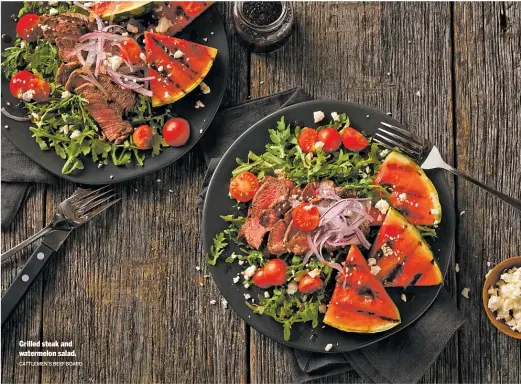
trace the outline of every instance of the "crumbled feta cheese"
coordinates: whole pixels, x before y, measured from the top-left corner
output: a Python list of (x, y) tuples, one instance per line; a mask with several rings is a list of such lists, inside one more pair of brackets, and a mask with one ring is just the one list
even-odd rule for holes
[(45, 25), (41, 25), (40, 27), (43, 32), (46, 32), (50, 27), (51, 26)]
[(239, 260), (238, 263), (239, 265), (243, 265), (244, 264), (244, 260)]
[(25, 48), (26, 46), (26, 42), (25, 41), (21, 41), (20, 46), (21, 48)]
[(381, 267), (376, 265), (371, 267), (371, 274), (376, 275), (381, 271)]
[(291, 295), (295, 294), (298, 290), (298, 284), (295, 282), (293, 281), (288, 284), (287, 293)]
[(141, 60), (146, 62), (146, 55), (142, 52), (141, 51), (140, 56)]
[(216, 303), (216, 300), (210, 300), (210, 304), (213, 305), (217, 304)]
[(329, 351), (333, 348), (333, 344), (330, 343), (326, 345), (325, 350), (325, 351)]
[(251, 297), (251, 295), (247, 293), (245, 293), (244, 296), (245, 300), (249, 300)]
[(86, 2), (82, 5), (84, 5), (84, 7), (88, 8), (92, 7), (93, 3), (91, 2)]
[(59, 1), (48, 1), (48, 5), (51, 6), (55, 6), (59, 4)]
[(38, 121), (40, 120), (40, 116), (34, 112), (32, 112), (31, 115), (33, 119), (33, 120)]
[(207, 37), (204, 37), (203, 40), (204, 41), (206, 42), (208, 39)]
[(200, 108), (204, 108), (206, 106), (199, 100), (197, 100), (195, 106), (196, 109)]
[(319, 123), (321, 121), (325, 118), (325, 114), (321, 111), (316, 111), (314, 112), (313, 113), (314, 121), (315, 123)]
[(237, 253), (236, 255), (233, 251), (230, 257), (233, 259), (236, 259), (237, 257)]
[(35, 93), (36, 92), (32, 89), (30, 89), (23, 93), (22, 92), (21, 98), (25, 101), (30, 101), (32, 100)]
[(110, 57), (109, 57), (108, 61), (110, 64), (110, 68), (111, 66), (112, 70), (117, 71), (123, 62), (123, 59), (119, 56), (115, 55)]
[(385, 158), (389, 153), (390, 152), (389, 149), (384, 149), (384, 150), (379, 153), (379, 154), (381, 158)]
[(64, 125), (59, 128), (59, 132), (64, 134), (67, 135), (68, 135), (70, 129), (74, 127), (71, 125)]
[(381, 199), (375, 204), (375, 208), (379, 210), (381, 214), (386, 214), (390, 207), (389, 203), (385, 200)]
[(332, 111), (331, 116), (334, 121), (338, 121), (340, 120), (339, 116), (337, 112), (333, 112)]
[(164, 16), (162, 16), (159, 20), (158, 24), (156, 28), (156, 32), (159, 33), (164, 33), (172, 26), (172, 22)]
[(407, 302), (407, 298), (405, 294), (403, 292), (401, 295), (401, 300), (405, 302)]
[(226, 299), (224, 298), (221, 299), (221, 304), (224, 309), (226, 309), (228, 305), (228, 303)]
[(240, 278), (241, 277), (237, 276), (233, 278), (233, 283), (236, 284), (239, 282)]
[(368, 166), (367, 166), (365, 171), (366, 171), (367, 174), (370, 174), (371, 172), (371, 168)]
[(197, 266), (194, 268), (198, 271), (200, 271), (201, 268), (198, 266)]
[(462, 296), (468, 299), (469, 299), (469, 295), (470, 289), (466, 287), (464, 289), (463, 287), (462, 293), (461, 291)]
[(245, 280), (249, 280), (255, 273), (257, 269), (258, 268), (254, 265), (250, 266), (249, 266), (246, 270), (242, 272), (243, 275)]
[(57, 9), (55, 8), (50, 8), (49, 13), (49, 15), (57, 15), (59, 13)]
[(269, 292), (267, 290), (266, 292), (265, 290), (264, 295), (265, 298), (269, 298), (270, 296)]
[(315, 144), (314, 148), (317, 152), (318, 151), (322, 150), (324, 146), (324, 142), (320, 141), (317, 141)]
[(303, 208), (303, 210), (308, 211), (312, 209), (313, 207), (313, 205), (309, 204), (307, 206), (306, 204)]
[(184, 56), (184, 52), (180, 51), (182, 50), (178, 50), (174, 53), (173, 57), (176, 59), (179, 59), (183, 57)]
[(456, 262), (455, 269), (455, 270), (457, 274), (460, 270), (459, 264), (457, 263)]
[(490, 269), (491, 263), (489, 260), (487, 263), (487, 267), (489, 267)]
[(205, 83), (203, 82), (201, 82), (200, 85), (201, 90), (203, 94), (209, 94), (211, 91), (210, 87)]
[(367, 262), (369, 266), (373, 266), (376, 265), (377, 262), (375, 258), (368, 258)]
[(441, 211), (437, 208), (433, 208), (430, 210), (430, 214), (434, 215), (438, 215), (440, 212)]
[(128, 32), (124, 32), (121, 34), (124, 38), (125, 37), (129, 36), (129, 33)]
[(63, 99), (67, 99), (71, 97), (72, 96), (70, 92), (67, 90), (63, 92), (62, 91), (61, 98)]
[(499, 281), (495, 285), (490, 287), (488, 291), (490, 295), (488, 307), (493, 313), (495, 311), (496, 319), (500, 320), (504, 320), (507, 325), (514, 331), (521, 332), (521, 267), (514, 267), (501, 274)]
[(389, 256), (394, 254), (394, 252), (389, 246), (387, 243), (384, 243), (381, 248), (382, 251), (384, 256)]
[(315, 269), (309, 272), (308, 273), (309, 276), (313, 278), (318, 277), (316, 276), (320, 276), (320, 269), (316, 268)]
[(407, 197), (406, 193), (400, 193), (398, 196), (398, 201), (402, 202), (406, 201)]
[(75, 139), (79, 137), (81, 134), (82, 133), (78, 130), (75, 130), (75, 132), (74, 130), (70, 136), (71, 139)]
[(162, 65), (160, 66), (156, 69), (160, 72), (162, 72), (164, 68)]
[(164, 98), (166, 98), (170, 97), (169, 93), (170, 92), (166, 91), (164, 93)]

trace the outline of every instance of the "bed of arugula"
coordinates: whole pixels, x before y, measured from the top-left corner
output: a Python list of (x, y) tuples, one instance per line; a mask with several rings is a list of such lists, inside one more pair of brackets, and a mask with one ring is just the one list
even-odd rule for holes
[[(134, 161), (140, 165), (144, 164), (145, 154), (159, 155), (164, 147), (168, 146), (159, 132), (167, 120), (172, 117), (166, 109), (161, 113), (152, 110), (150, 98), (139, 95), (135, 109), (125, 117), (134, 126), (149, 124), (155, 132), (153, 138), (151, 151), (140, 150), (134, 145), (131, 137), (118, 145), (105, 141), (100, 128), (86, 110), (87, 100), (73, 93), (70, 98), (62, 98), (62, 94), (65, 90), (63, 86), (58, 86), (55, 82), (56, 73), (61, 63), (56, 45), (45, 39), (40, 39), (36, 42), (28, 43), (18, 38), (13, 47), (6, 48), (2, 58), (2, 69), (8, 80), (20, 70), (28, 70), (42, 77), (49, 83), (51, 91), (50, 99), (45, 102), (23, 102), (32, 117), (30, 129), (41, 150), (54, 150), (58, 156), (65, 160), (61, 173), (68, 174), (84, 168), (83, 161), (89, 158), (93, 161), (103, 164), (125, 165)], [(48, 14), (50, 7), (47, 2), (25, 2), (17, 17), (27, 13)], [(66, 12), (86, 13), (83, 10), (67, 2), (61, 2), (56, 7), (59, 13)], [(81, 132), (79, 136), (73, 138), (69, 136), (75, 129)]]

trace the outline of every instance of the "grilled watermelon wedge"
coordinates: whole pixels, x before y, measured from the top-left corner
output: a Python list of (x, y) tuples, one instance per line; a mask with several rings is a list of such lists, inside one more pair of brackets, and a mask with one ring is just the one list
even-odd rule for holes
[(408, 287), (406, 286), (429, 286), (443, 284), (443, 276), (429, 246), (422, 237), (416, 228), (394, 209), (390, 208), (370, 251), (369, 257), (375, 258), (380, 269), (376, 276), (385, 286)]
[(431, 181), (420, 167), (410, 158), (398, 152), (392, 151), (386, 158), (374, 179), (374, 184), (381, 185), (390, 190), (391, 194), (389, 202), (392, 206), (400, 211), (407, 219), (410, 223), (418, 225), (436, 225), (441, 221), (442, 215), (441, 205), (435, 188)]
[(183, 97), (199, 85), (210, 70), (217, 54), (217, 49), (198, 44), (177, 38), (145, 31), (145, 47), (147, 63), (150, 65), (149, 74), (156, 78), (150, 81), (152, 93), (152, 103), (154, 107), (172, 103)]
[(140, 15), (150, 10), (152, 5), (152, 1), (95, 1), (90, 8), (91, 11), (97, 14), (102, 18), (107, 19), (113, 18), (117, 20), (125, 19), (134, 16)]
[(375, 333), (385, 331), (398, 325), (401, 321), (399, 311), (379, 280), (372, 274), (363, 256), (357, 246), (352, 245), (346, 259), (344, 267), (344, 274), (339, 276), (335, 289), (324, 318), (324, 323), (331, 326), (347, 332), (366, 333)]
[(171, 36), (181, 31), (195, 19), (210, 7), (214, 3), (211, 1), (166, 1), (168, 2), (163, 2), (161, 7), (157, 7), (155, 13), (160, 21), (163, 16), (168, 21), (170, 25), (164, 34)]

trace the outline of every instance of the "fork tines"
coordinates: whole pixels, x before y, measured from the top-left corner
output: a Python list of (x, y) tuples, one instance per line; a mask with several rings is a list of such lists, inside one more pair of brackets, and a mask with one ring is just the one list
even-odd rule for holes
[(88, 219), (90, 219), (121, 200), (121, 198), (117, 198), (117, 195), (113, 189), (107, 186), (91, 190), (84, 190), (84, 194), (77, 200), (73, 204), (75, 211), (80, 215), (84, 215)]
[(380, 123), (386, 127), (386, 129), (379, 127), (374, 139), (374, 141), (382, 144), (387, 147), (393, 148), (397, 148), (412, 158), (416, 158), (420, 157), (428, 145), (427, 141), (412, 133), (406, 130), (384, 122)]

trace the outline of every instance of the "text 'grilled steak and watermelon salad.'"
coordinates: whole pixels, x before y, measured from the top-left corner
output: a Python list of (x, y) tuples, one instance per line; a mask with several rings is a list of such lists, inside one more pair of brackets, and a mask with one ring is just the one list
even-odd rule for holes
[[(19, 117), (2, 107), (2, 114), (19, 121), (31, 121), (31, 132), (42, 150), (53, 150), (66, 161), (61, 172), (67, 174), (84, 168), (83, 159), (89, 156), (101, 166), (109, 161), (117, 165), (127, 164), (133, 160), (143, 166), (145, 155), (158, 155), (165, 146), (183, 146), (190, 137), (190, 124), (181, 117), (174, 117), (167, 107), (198, 87), (202, 98), (212, 90), (202, 81), (208, 73), (217, 55), (216, 49), (172, 36), (183, 29), (210, 6), (213, 2), (163, 2), (137, 1), (119, 2), (101, 1), (92, 2), (25, 2), (19, 13), (16, 29), (18, 37), (14, 46), (5, 50), (2, 66), (13, 96), (21, 101), (29, 112), (28, 116)], [(204, 108), (204, 103), (199, 99), (193, 108)]]
[(257, 297), (245, 292), (245, 300), (254, 313), (269, 316), (283, 324), (284, 338), (289, 340), (292, 323), (310, 321), (315, 328), (321, 320), (325, 324), (347, 332), (372, 333), (385, 331), (400, 324), (400, 315), (395, 304), (386, 292), (386, 287), (430, 286), (442, 284), (443, 277), (431, 250), (422, 236), (435, 236), (435, 229), (441, 220), (441, 208), (436, 189), (421, 168), (405, 155), (382, 147), (353, 127), (345, 114), (332, 113), (332, 121), (316, 129), (288, 124), (282, 118), (270, 133), (271, 142), (266, 145), (266, 152), (260, 155), (250, 152), (246, 161), (239, 160), (230, 182), (229, 193), (239, 213), (220, 217), (229, 223), (229, 228), (215, 236), (207, 261), (211, 266), (220, 261), (229, 242), (237, 243), (241, 252), (229, 254), (223, 262), (241, 264), (243, 272), (231, 278), (233, 283), (249, 288), (253, 285), (265, 291)]

